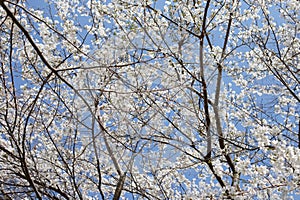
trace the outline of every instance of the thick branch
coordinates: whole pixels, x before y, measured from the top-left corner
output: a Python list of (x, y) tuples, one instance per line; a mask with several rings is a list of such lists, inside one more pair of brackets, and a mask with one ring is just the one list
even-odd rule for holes
[(118, 181), (115, 191), (114, 195), (113, 200), (119, 200), (119, 199), (121, 195), (121, 191), (122, 193), (124, 183), (126, 178), (126, 173), (122, 174), (124, 175), (121, 175)]
[[(220, 60), (217, 66), (218, 73), (217, 78), (216, 91), (215, 96), (214, 107), (213, 105), (215, 116), (216, 122), (216, 126), (219, 139), (219, 145), (221, 149), (221, 150), (225, 151), (225, 146), (224, 137), (223, 135), (221, 121), (219, 113), (219, 107), (220, 91), (221, 87), (222, 75), (223, 68), (221, 63), (223, 62), (223, 58), (225, 54), (227, 43), (229, 39), (230, 31), (232, 20), (232, 13), (230, 13), (227, 29), (225, 38), (222, 51), (222, 55)], [(224, 155), (227, 162), (233, 173), (233, 177), (232, 185), (235, 184), (236, 180), (234, 179), (237, 177), (236, 174), (238, 172), (236, 172), (234, 164), (230, 156), (227, 152), (223, 152), (226, 154)]]
[(210, 4), (210, 0), (208, 0), (205, 8), (202, 26), (202, 30), (200, 38), (200, 48), (199, 52), (200, 66), (200, 78), (202, 86), (203, 94), (204, 105), (205, 117), (205, 121), (207, 136), (207, 152), (206, 159), (210, 159), (211, 157), (212, 145), (212, 141), (210, 129), (210, 120), (209, 107), (209, 103), (207, 89), (206, 81), (204, 75), (204, 64), (203, 60), (204, 54), (203, 50), (204, 46), (204, 37), (206, 33), (205, 26), (206, 28), (206, 20), (208, 12), (208, 9)]
[(104, 132), (104, 136), (103, 136), (105, 144), (106, 147), (110, 157), (112, 160), (115, 168), (120, 177), (117, 184), (114, 195), (113, 200), (118, 200), (120, 196), (123, 189), (124, 184), (126, 177), (126, 172), (124, 173), (122, 173), (121, 168), (120, 168), (116, 158), (112, 150), (105, 134), (107, 133), (107, 131), (102, 124), (100, 119), (98, 116), (98, 123), (100, 127), (100, 129)]

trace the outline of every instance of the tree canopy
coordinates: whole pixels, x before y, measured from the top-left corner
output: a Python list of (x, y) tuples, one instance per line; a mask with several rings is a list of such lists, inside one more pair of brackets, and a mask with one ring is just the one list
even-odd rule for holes
[(60, 0), (50, 1), (0, 0), (0, 199), (210, 199), (291, 199), (300, 193), (300, 73), (299, 60), (300, 56), (299, 21), (300, 5), (298, 0), (232, 0), (228, 1), (210, 0), (135, 0), (131, 1), (117, 0)]

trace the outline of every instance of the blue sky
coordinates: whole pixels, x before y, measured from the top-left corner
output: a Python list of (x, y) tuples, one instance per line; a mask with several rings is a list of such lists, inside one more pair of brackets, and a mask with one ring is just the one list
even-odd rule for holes
[[(41, 1), (29, 0), (28, 3), (29, 5), (33, 5), (31, 6), (38, 9), (42, 9), (45, 8), (46, 11), (48, 7), (43, 1)], [(160, 0), (158, 2), (157, 0), (158, 7), (162, 6), (164, 3), (164, 1)], [(225, 78), (225, 82), (231, 82), (231, 78), (227, 78), (226, 80)], [(295, 199), (300, 199), (300, 195), (297, 196), (292, 194), (293, 195)], [(236, 87), (237, 88), (233, 88), (238, 92), (240, 88)], [(260, 97), (264, 100), (264, 96)], [(278, 18), (279, 23), (280, 22), (280, 18)], [(222, 43), (222, 41), (220, 44), (221, 47)]]

